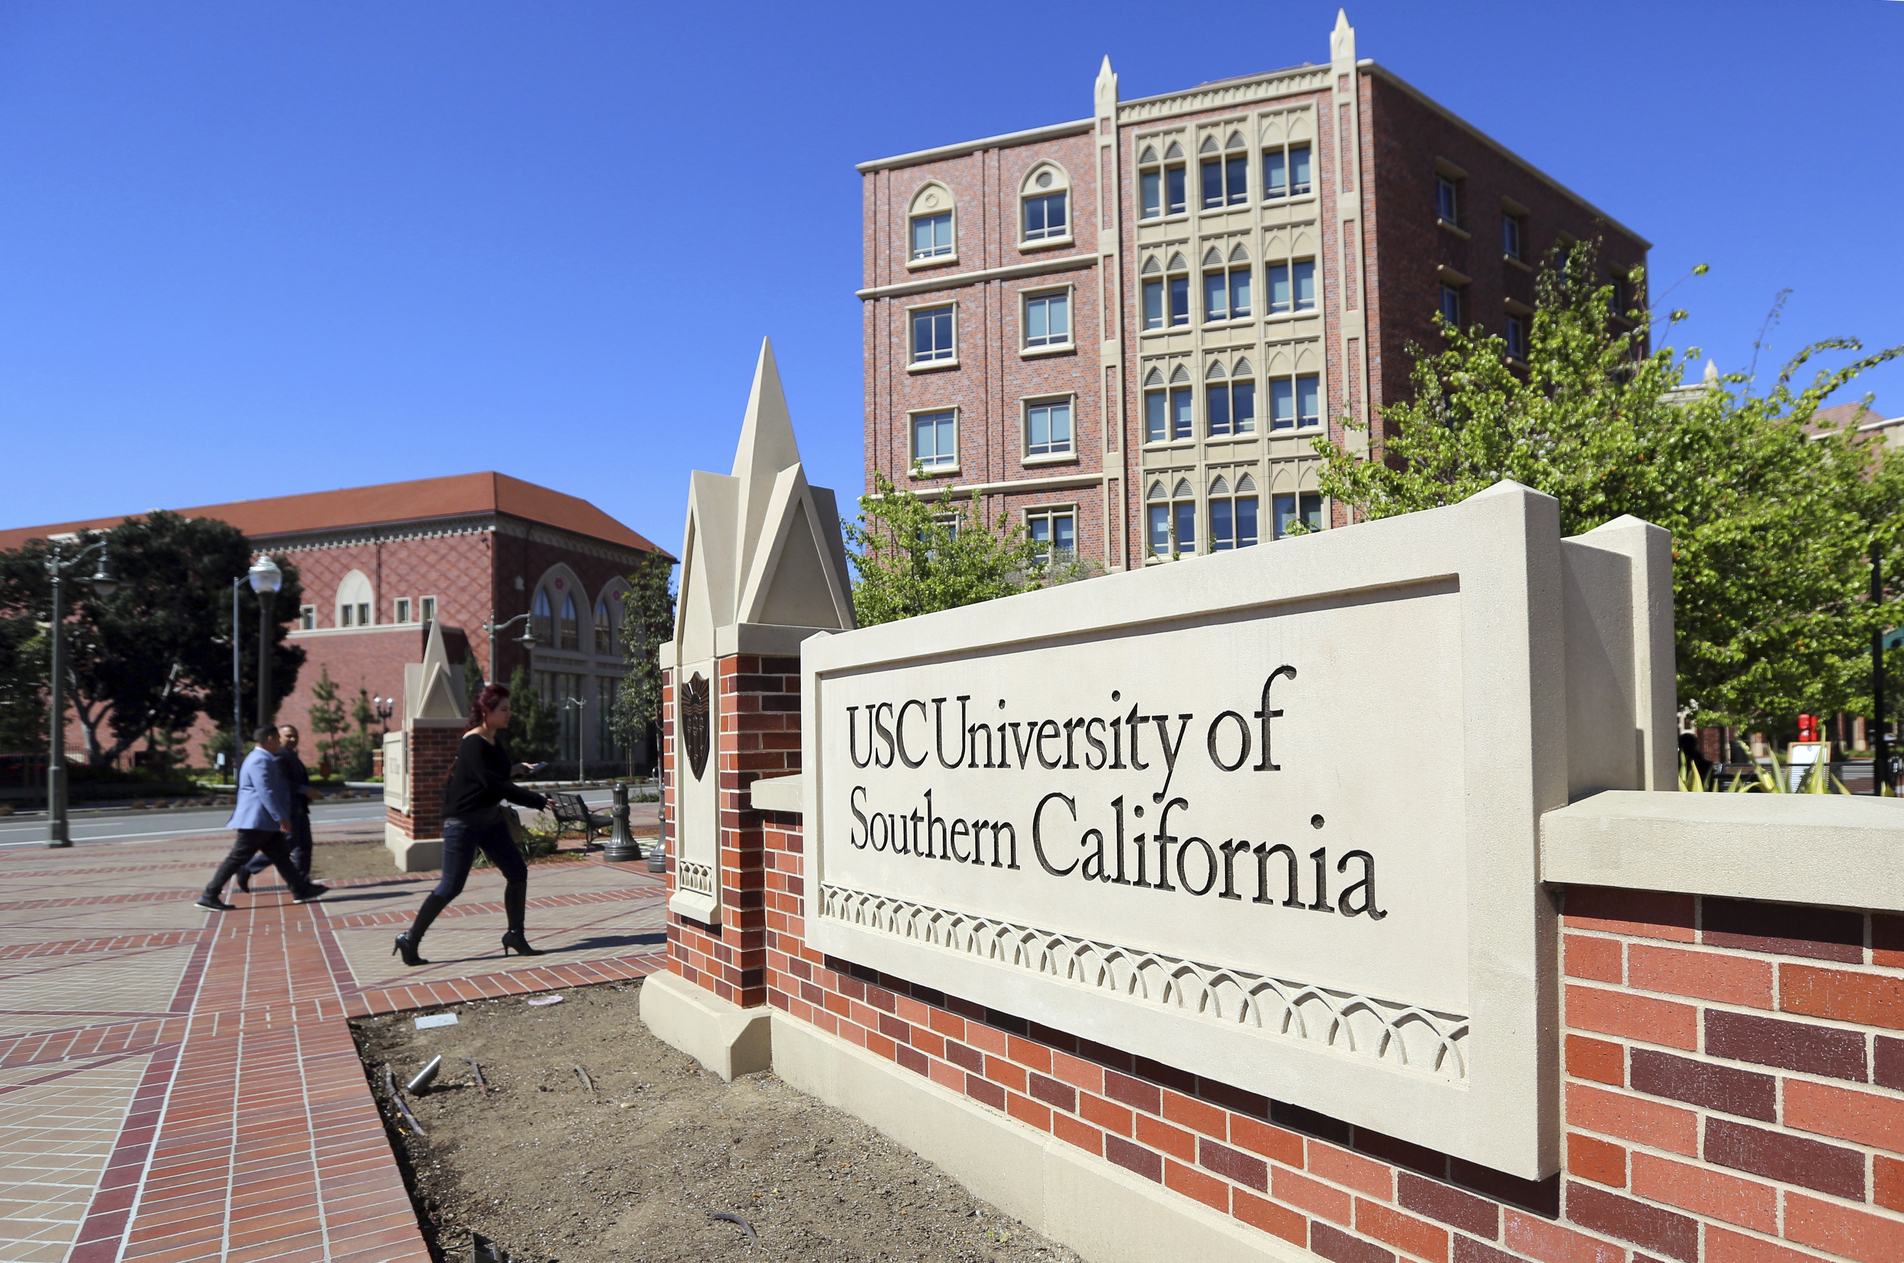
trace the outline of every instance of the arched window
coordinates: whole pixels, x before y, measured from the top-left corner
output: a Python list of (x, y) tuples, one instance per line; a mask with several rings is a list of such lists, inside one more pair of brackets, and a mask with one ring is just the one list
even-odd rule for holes
[(1258, 507), (1255, 483), (1250, 475), (1244, 473), (1233, 489), (1220, 475), (1211, 486), (1209, 516), (1209, 547), (1212, 552), (1254, 546), (1259, 542)]
[(1071, 234), (1068, 199), (1069, 182), (1065, 172), (1054, 164), (1044, 162), (1029, 173), (1021, 190), (1021, 223), (1022, 239), (1025, 243), (1070, 240)]
[[(604, 598), (597, 602), (595, 614), (594, 641), (594, 652), (599, 655), (607, 655), (615, 652), (615, 622), (609, 601)], [(619, 600), (614, 607), (619, 608)]]
[(1194, 491), (1188, 479), (1179, 478), (1173, 491), (1166, 497), (1162, 481), (1153, 483), (1147, 497), (1147, 531), (1149, 551), (1153, 557), (1169, 558), (1177, 554), (1196, 552), (1196, 535), (1197, 507)]
[(335, 627), (368, 626), (374, 624), (376, 601), (373, 588), (367, 576), (360, 570), (352, 570), (342, 579), (337, 590)]
[(553, 645), (554, 639), (552, 605), (546, 588), (538, 588), (532, 608), (531, 629), (536, 642), (546, 645)]
[(922, 187), (914, 196), (908, 212), (908, 257), (912, 266), (956, 261), (955, 234), (955, 203), (950, 189), (935, 181)]
[(577, 612), (575, 603), (572, 595), (564, 595), (562, 603), (557, 639), (559, 648), (567, 650), (573, 650), (578, 648)]

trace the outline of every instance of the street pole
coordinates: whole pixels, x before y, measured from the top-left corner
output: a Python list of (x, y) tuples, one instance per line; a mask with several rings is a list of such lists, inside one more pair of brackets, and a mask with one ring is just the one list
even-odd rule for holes
[(269, 638), (275, 595), (271, 590), (259, 593), (261, 606), (259, 629), (258, 718), (260, 727), (270, 723), (274, 708), (271, 703), (271, 647)]
[(233, 745), (229, 758), (234, 787), (236, 783), (236, 771), (243, 739), (242, 706), (241, 642), (240, 633), (241, 588), (248, 578), (244, 574), (233, 581), (232, 590), (232, 624), (231, 628), (234, 706)]
[(49, 848), (64, 848), (72, 845), (68, 829), (65, 753), (64, 749), (63, 682), (65, 672), (63, 630), (61, 546), (56, 541), (48, 567), (51, 583), (51, 677), (50, 690), (51, 710), (47, 790), (48, 834), (46, 844)]
[[(1881, 627), (1874, 627), (1872, 637), (1874, 684), (1873, 714), (1877, 733), (1873, 744), (1873, 794), (1880, 797), (1884, 792), (1889, 771), (1885, 718), (1886, 686), (1884, 656), (1884, 634)], [(1874, 607), (1882, 605), (1884, 592), (1882, 578), (1880, 545), (1874, 541), (1871, 546), (1871, 600)]]

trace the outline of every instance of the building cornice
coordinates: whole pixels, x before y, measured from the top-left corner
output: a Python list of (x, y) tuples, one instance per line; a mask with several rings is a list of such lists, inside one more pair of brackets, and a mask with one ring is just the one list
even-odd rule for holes
[(953, 484), (940, 488), (930, 488), (924, 494), (935, 496), (941, 493), (956, 497), (982, 496), (1039, 492), (1090, 487), (1100, 485), (1107, 479), (1103, 471), (1046, 477), (971, 484)]
[(1644, 250), (1651, 250), (1652, 243), (1551, 176), (1534, 163), (1528, 161), (1372, 59), (1361, 59), (1356, 63), (1359, 70), (1379, 76), (1399, 90), (1414, 98), (1419, 104), (1460, 128), (1507, 159), (1525, 169), (1537, 179), (1564, 196), (1581, 204), (1609, 225), (1637, 241)]
[(251, 542), (256, 553), (289, 554), (458, 536), (499, 534), (566, 549), (582, 555), (632, 568), (652, 554), (505, 514), (487, 513), (431, 520), (374, 525), (354, 525), (327, 530), (252, 537)]
[(964, 155), (984, 149), (1010, 147), (1068, 136), (1089, 133), (1095, 124), (1092, 118), (1078, 120), (966, 141), (857, 164), (855, 169), (862, 174), (911, 166)]
[(1255, 76), (1204, 85), (1192, 89), (1122, 102), (1116, 107), (1119, 126), (1151, 121), (1175, 115), (1251, 105), (1283, 96), (1324, 90), (1330, 86), (1330, 67), (1326, 65), (1306, 65)]
[(1062, 271), (1085, 269), (1095, 266), (1099, 260), (1094, 253), (1046, 258), (995, 268), (915, 279), (856, 291), (856, 296), (864, 300), (896, 297)]

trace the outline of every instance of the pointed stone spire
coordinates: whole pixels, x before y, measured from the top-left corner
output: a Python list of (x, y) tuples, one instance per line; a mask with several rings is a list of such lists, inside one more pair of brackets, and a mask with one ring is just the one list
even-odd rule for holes
[(1339, 66), (1345, 62), (1352, 66), (1355, 60), (1355, 33), (1347, 18), (1345, 9), (1339, 9), (1337, 20), (1332, 32), (1331, 39), (1332, 62)]
[[(800, 463), (800, 457), (769, 338), (763, 339), (732, 473), (738, 483), (739, 501), (737, 555), (742, 561), (735, 579), (737, 584), (745, 581), (746, 563), (753, 555), (779, 473)], [(733, 597), (737, 603), (740, 595), (737, 587)]]
[(1703, 383), (1708, 388), (1716, 387), (1719, 383), (1719, 373), (1714, 360), (1709, 357), (1706, 363), (1703, 376)]
[(1095, 117), (1100, 118), (1115, 118), (1118, 96), (1118, 82), (1109, 57), (1105, 54), (1095, 86)]

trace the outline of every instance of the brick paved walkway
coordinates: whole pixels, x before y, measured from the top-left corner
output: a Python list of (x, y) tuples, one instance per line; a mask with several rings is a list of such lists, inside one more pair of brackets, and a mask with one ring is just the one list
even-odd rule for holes
[[(532, 961), (497, 955), (503, 920), (500, 876), (481, 868), (427, 939), (432, 966), (407, 971), (388, 953), (434, 875), (415, 874), (337, 883), (323, 903), (298, 907), (268, 872), (249, 895), (227, 892), (238, 911), (211, 914), (191, 904), (230, 840), (228, 833), (50, 851), (21, 848), (0, 856), (0, 1263), (322, 1260), (361, 1263), (429, 1258), (347, 1026), (347, 1018), (644, 975), (664, 960), (665, 892), (643, 866), (587, 862), (539, 865), (530, 872), (529, 936), (549, 953)], [(319, 830), (320, 842), (351, 830)]]

